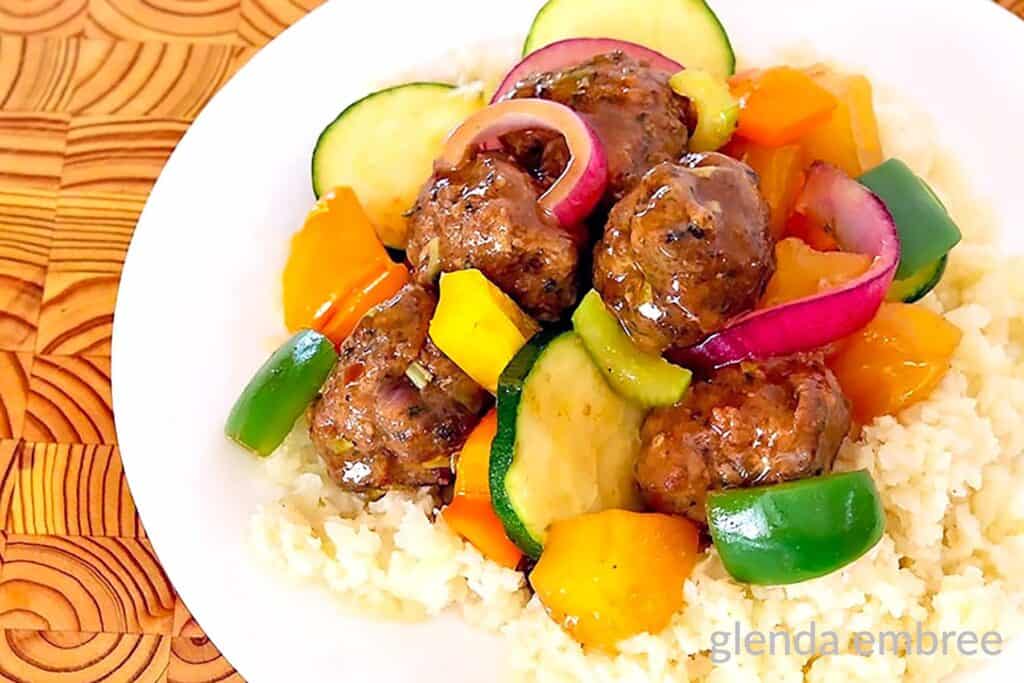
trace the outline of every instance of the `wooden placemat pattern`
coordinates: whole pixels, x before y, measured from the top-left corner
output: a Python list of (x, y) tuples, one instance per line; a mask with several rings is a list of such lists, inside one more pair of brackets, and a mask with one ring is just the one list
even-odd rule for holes
[[(126, 483), (117, 446), (110, 387), (110, 342), (117, 288), (128, 244), (149, 190), (178, 140), (209, 99), (256, 50), (319, 4), (321, 0), (0, 0), (0, 522), (0, 682), (200, 683), (242, 680), (191, 618), (151, 548)], [(1024, 0), (1001, 0), (1003, 4), (1024, 17)]]

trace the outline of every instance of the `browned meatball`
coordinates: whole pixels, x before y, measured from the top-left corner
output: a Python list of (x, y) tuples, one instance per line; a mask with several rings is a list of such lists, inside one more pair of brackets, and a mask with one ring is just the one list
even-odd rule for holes
[[(522, 80), (505, 98), (540, 98), (555, 101), (570, 107), (586, 117), (603, 143), (609, 160), (609, 194), (612, 201), (619, 200), (646, 171), (659, 162), (678, 159), (685, 151), (694, 117), (690, 114), (689, 101), (675, 93), (667, 84), (670, 74), (650, 67), (619, 51), (594, 57), (578, 65), (559, 71), (534, 74)], [(548, 183), (557, 178), (565, 167), (568, 156), (566, 145), (561, 137), (543, 132), (508, 135), (503, 140), (523, 164), (536, 169), (542, 181)]]
[[(489, 401), (488, 394), (436, 348), (427, 335), (429, 321), (436, 305), (435, 297), (421, 287), (409, 284), (394, 297), (366, 315), (340, 349), (339, 361), (309, 413), (311, 439), (335, 482), (351, 491), (447, 484), (452, 479), (449, 457), (458, 450)], [(419, 363), (420, 376), (431, 381), (419, 389), (405, 373), (413, 362)]]
[(686, 516), (701, 523), (705, 522), (705, 500), (709, 490), (770, 484), (818, 475), (830, 470), (838, 450), (851, 427), (849, 405), (836, 380), (819, 355), (801, 355), (760, 362), (748, 362), (719, 369), (704, 380), (696, 382), (679, 405), (653, 411), (642, 426), (642, 450), (636, 466), (636, 477), (648, 506), (658, 511)]
[(481, 270), (491, 281), (511, 296), (529, 313), (543, 320), (555, 320), (576, 301), (580, 247), (552, 216), (539, 208), (537, 201), (542, 191), (537, 182), (502, 154), (481, 153), (452, 171), (437, 173), (422, 190), (410, 217), (407, 256), (413, 268), (416, 281), (427, 286), (432, 285), (439, 273), (474, 268)]
[(728, 320), (754, 307), (774, 271), (774, 243), (769, 229), (768, 209), (757, 188), (757, 176), (747, 165), (720, 154), (686, 156), (683, 165), (664, 163), (652, 168), (635, 188), (613, 208), (594, 256), (594, 285), (638, 345), (654, 353), (670, 348), (691, 346), (724, 326)]

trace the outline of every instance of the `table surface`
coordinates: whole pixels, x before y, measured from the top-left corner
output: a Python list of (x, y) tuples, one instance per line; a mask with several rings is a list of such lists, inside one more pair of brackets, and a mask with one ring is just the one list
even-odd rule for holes
[[(110, 389), (110, 345), (115, 298), (125, 254), (145, 198), (169, 154), (205, 103), (257, 49), (318, 4), (316, 0), (0, 0), (0, 517), (0, 681), (164, 681), (187, 682), (242, 680), (190, 617), (149, 544), (128, 490), (117, 449)], [(1000, 1), (1024, 17), (1024, 0)]]

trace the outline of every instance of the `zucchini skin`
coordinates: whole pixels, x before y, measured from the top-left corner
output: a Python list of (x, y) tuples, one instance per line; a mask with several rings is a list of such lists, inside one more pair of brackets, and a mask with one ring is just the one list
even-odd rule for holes
[(927, 267), (921, 272), (904, 280), (895, 281), (890, 292), (889, 300), (907, 303), (914, 303), (920, 301), (937, 286), (944, 276), (948, 263), (948, 254), (934, 264)]
[(497, 402), (498, 429), (492, 442), (489, 466), (489, 480), (493, 507), (501, 520), (510, 539), (526, 554), (535, 560), (540, 557), (542, 546), (529, 532), (516, 513), (505, 485), (505, 478), (512, 465), (515, 456), (516, 426), (520, 402), (526, 379), (543, 352), (551, 342), (569, 332), (564, 326), (556, 326), (537, 333), (512, 359), (499, 378)]

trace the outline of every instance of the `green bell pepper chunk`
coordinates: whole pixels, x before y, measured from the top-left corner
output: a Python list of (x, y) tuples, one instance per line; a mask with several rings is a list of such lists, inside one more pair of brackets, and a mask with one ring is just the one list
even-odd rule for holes
[(897, 281), (913, 277), (928, 267), (932, 267), (962, 240), (961, 232), (934, 191), (903, 162), (898, 159), (890, 159), (859, 177), (859, 182), (870, 189), (884, 201), (894, 219), (901, 243), (901, 260), (896, 276)]
[(710, 494), (707, 503), (707, 514), (711, 535), (727, 571), (738, 581), (763, 585), (791, 584), (826, 575), (858, 559), (879, 541), (885, 529), (885, 516), (875, 484), (867, 472), (858, 471), (757, 488), (724, 490)]
[(261, 456), (268, 456), (278, 447), (293, 427), (298, 418), (317, 395), (337, 361), (337, 353), (332, 342), (320, 333), (310, 330), (305, 330), (297, 333), (274, 353), (254, 375), (236, 402), (226, 422), (225, 433), (232, 440)]

